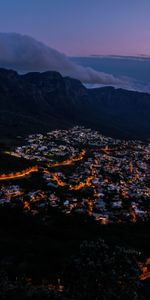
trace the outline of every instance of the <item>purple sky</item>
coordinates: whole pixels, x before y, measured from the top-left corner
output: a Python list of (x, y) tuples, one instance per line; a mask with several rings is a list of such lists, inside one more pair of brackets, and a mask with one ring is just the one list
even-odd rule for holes
[(141, 54), (150, 55), (150, 0), (27, 0), (23, 1), (19, 0), (0, 0), (0, 32), (16, 32), (33, 36), (35, 38), (44, 42), (54, 48), (69, 55), (75, 55), (106, 54), (137, 55)]

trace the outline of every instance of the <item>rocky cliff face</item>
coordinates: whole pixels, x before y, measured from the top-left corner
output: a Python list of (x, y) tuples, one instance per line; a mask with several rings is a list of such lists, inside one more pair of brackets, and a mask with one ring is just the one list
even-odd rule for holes
[(99, 130), (103, 133), (111, 136), (133, 138), (150, 138), (150, 94), (134, 92), (108, 87), (90, 90), (85, 88), (80, 81), (70, 78), (63, 78), (58, 72), (30, 73), (20, 76), (17, 72), (10, 70), (0, 69), (0, 129), (1, 135), (8, 136), (48, 130), (55, 128), (66, 128), (76, 124), (88, 126)]

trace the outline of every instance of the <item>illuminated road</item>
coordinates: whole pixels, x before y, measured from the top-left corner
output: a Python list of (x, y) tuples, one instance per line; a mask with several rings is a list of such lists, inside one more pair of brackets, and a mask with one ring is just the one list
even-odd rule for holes
[[(7, 174), (4, 174), (0, 175), (0, 180), (7, 180), (20, 178), (29, 175), (34, 172), (38, 172), (38, 166), (35, 166), (19, 172)], [(90, 167), (91, 175), (86, 178), (85, 179), (84, 181), (79, 183), (79, 184), (72, 186), (71, 184), (70, 189), (71, 190), (78, 191), (85, 187), (89, 187), (93, 185), (92, 182), (95, 176), (95, 172), (93, 170), (92, 166)], [(78, 156), (72, 157), (70, 159), (60, 162), (58, 162), (48, 165), (50, 168), (61, 166), (65, 166), (73, 164), (75, 162), (79, 161), (83, 159), (87, 151), (83, 150), (82, 151)], [(66, 185), (66, 183), (62, 181), (58, 174), (57, 173), (53, 173), (49, 172), (47, 173), (51, 174), (53, 180), (56, 181), (57, 185), (61, 187), (67, 186)], [(45, 168), (44, 172), (47, 172), (46, 169)]]
[[(70, 185), (69, 189), (71, 190), (78, 191), (85, 187), (89, 187), (93, 185), (92, 182), (92, 180), (95, 178), (92, 176), (88, 176), (85, 180), (85, 181), (78, 183), (80, 184), (74, 185)], [(63, 187), (68, 185), (63, 181), (62, 180), (57, 173), (53, 173), (47, 172), (45, 173), (51, 174), (52, 178), (57, 184), (59, 187)]]
[(61, 162), (57, 162), (52, 164), (49, 164), (48, 167), (53, 168), (53, 167), (64, 166), (73, 164), (75, 162), (79, 161), (83, 159), (86, 153), (85, 149), (84, 151), (83, 149), (82, 151), (79, 155), (75, 157), (71, 157), (71, 158)]
[[(35, 166), (33, 167), (32, 167), (22, 171), (14, 173), (4, 174), (0, 175), (0, 181), (5, 180), (15, 179), (17, 178), (24, 177), (28, 175), (29, 175), (34, 172), (38, 172), (38, 168), (39, 167)], [(47, 166), (51, 167), (49, 168), (55, 167), (69, 165), (75, 162), (79, 161), (83, 159), (86, 153), (85, 149), (84, 151), (83, 149), (82, 152), (77, 156), (61, 162), (57, 162), (53, 164)], [(64, 186), (65, 184), (59, 178), (57, 174), (55, 174), (54, 173), (53, 178), (57, 182), (59, 186)], [(7, 152), (7, 154), (11, 154), (9, 153)]]
[[(85, 187), (89, 187), (93, 186), (93, 182), (92, 182), (93, 180), (96, 176), (95, 171), (94, 171), (92, 166), (90, 166), (91, 175), (90, 175), (86, 178), (85, 179), (83, 182), (79, 182), (78, 184), (74, 185), (70, 185), (69, 188), (71, 190), (78, 191), (84, 188)], [(56, 182), (59, 187), (63, 187), (67, 185), (63, 180), (62, 182), (62, 180), (58, 174), (59, 173), (53, 173), (46, 170), (45, 169), (45, 173), (47, 173), (51, 175), (53, 180)]]
[(64, 187), (66, 184), (60, 179), (58, 174), (56, 173), (52, 173), (51, 176), (52, 174), (52, 179), (57, 182), (57, 185), (61, 187)]
[(89, 176), (84, 180), (86, 181), (81, 182), (78, 184), (70, 187), (71, 190), (76, 190), (74, 191), (80, 190), (85, 187), (91, 187), (92, 185), (92, 180), (95, 178), (93, 176)]
[[(75, 162), (79, 161), (83, 159), (86, 153), (85, 149), (84, 151), (83, 149), (82, 152), (77, 156), (61, 162), (57, 162), (53, 164), (48, 165), (48, 167), (53, 168), (53, 167), (64, 166), (70, 165), (74, 163)], [(79, 184), (72, 186), (70, 186), (70, 190), (80, 190), (86, 186), (92, 186), (92, 181), (94, 178), (93, 173), (92, 174), (92, 175), (86, 178), (84, 182), (80, 182)], [(49, 173), (52, 175), (52, 179), (55, 180), (58, 186), (62, 187), (66, 186), (66, 183), (62, 181), (57, 173)], [(94, 172), (93, 171), (91, 168), (91, 172)]]
[(3, 180), (7, 180), (14, 179), (27, 176), (34, 172), (38, 172), (38, 168), (39, 167), (36, 166), (32, 167), (22, 171), (14, 173), (4, 174), (0, 175), (0, 179), (1, 181)]

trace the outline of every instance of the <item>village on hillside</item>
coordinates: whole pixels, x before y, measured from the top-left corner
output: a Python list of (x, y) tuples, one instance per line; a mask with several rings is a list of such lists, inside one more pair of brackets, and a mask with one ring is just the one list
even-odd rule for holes
[[(72, 214), (77, 213), (91, 216), (98, 222), (105, 225), (109, 223), (134, 222), (138, 220), (146, 220), (150, 219), (150, 187), (149, 183), (150, 175), (150, 144), (139, 141), (114, 139), (102, 136), (99, 132), (82, 127), (76, 126), (68, 130), (56, 130), (43, 134), (33, 134), (24, 139), (24, 144), (6, 153), (13, 157), (23, 158), (31, 162), (31, 167), (20, 172), (16, 172), (9, 174), (9, 165), (7, 174), (0, 174), (0, 205), (8, 205), (13, 206), (17, 203), (21, 203), (25, 213), (38, 214), (44, 210), (46, 215), (47, 207), (57, 207), (65, 214)], [(36, 185), (32, 184), (36, 176)]]

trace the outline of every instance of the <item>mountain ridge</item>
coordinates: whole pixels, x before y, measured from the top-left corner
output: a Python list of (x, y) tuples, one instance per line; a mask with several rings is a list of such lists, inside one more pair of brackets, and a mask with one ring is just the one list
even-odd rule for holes
[(11, 136), (22, 135), (37, 132), (42, 132), (57, 128), (67, 128), (78, 124), (100, 130), (105, 135), (119, 138), (150, 139), (150, 119), (149, 115), (150, 107), (150, 95), (146, 93), (137, 92), (120, 89), (116, 89), (112, 87), (106, 87), (91, 89), (87, 89), (79, 80), (68, 77), (62, 77), (59, 73), (54, 71), (41, 72), (31, 72), (26, 74), (20, 75), (15, 71), (0, 68), (0, 130), (2, 136)]

